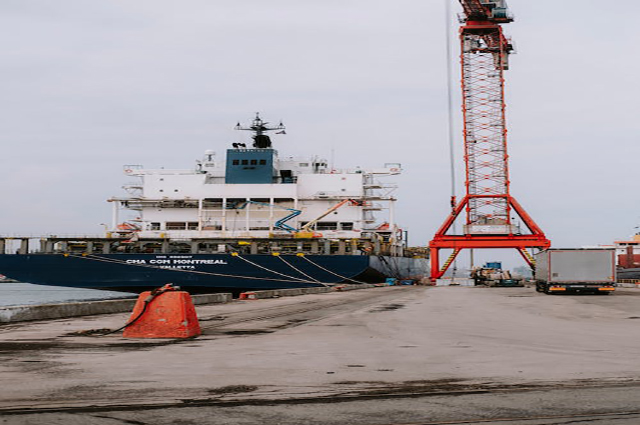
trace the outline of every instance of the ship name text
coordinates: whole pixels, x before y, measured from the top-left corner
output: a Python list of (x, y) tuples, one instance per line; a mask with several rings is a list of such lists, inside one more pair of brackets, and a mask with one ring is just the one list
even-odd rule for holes
[(225, 260), (217, 259), (153, 259), (149, 260), (141, 259), (130, 259), (125, 261), (127, 264), (152, 265), (224, 265), (228, 264)]

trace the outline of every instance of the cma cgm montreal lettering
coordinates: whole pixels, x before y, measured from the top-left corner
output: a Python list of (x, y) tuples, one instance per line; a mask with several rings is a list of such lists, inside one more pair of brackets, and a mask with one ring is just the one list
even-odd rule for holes
[(146, 169), (138, 165), (125, 165), (124, 172), (130, 180), (125, 188), (127, 196), (112, 198), (113, 216), (111, 226), (101, 236), (49, 236), (40, 238), (0, 237), (0, 273), (16, 280), (38, 284), (141, 292), (170, 282), (194, 293), (307, 287), (343, 283), (382, 282), (388, 277), (419, 280), (429, 275), (425, 250), (407, 247), (407, 234), (394, 221), (395, 187), (384, 180), (401, 173), (401, 164), (391, 163), (379, 168), (334, 169), (321, 157), (281, 157), (273, 147), (269, 132), (284, 134), (284, 124), (270, 125), (257, 115), (250, 125), (235, 128), (252, 132), (252, 143), (233, 143), (224, 160), (219, 160), (214, 151), (207, 151), (191, 170)]

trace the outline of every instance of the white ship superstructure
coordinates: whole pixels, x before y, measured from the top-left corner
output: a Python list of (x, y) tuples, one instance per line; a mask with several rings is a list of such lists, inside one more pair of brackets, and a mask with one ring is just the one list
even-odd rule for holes
[(114, 209), (112, 230), (117, 232), (121, 209), (135, 210), (137, 217), (131, 222), (136, 238), (145, 239), (276, 239), (290, 238), (295, 239), (322, 238), (326, 239), (383, 241), (390, 246), (402, 246), (402, 232), (394, 221), (395, 185), (384, 183), (384, 177), (401, 174), (401, 165), (394, 163), (371, 169), (333, 169), (322, 157), (282, 157), (272, 146), (266, 131), (284, 129), (282, 125), (270, 127), (257, 116), (249, 128), (240, 127), (254, 132), (252, 148), (242, 143), (234, 143), (223, 159), (210, 150), (190, 170), (148, 169), (135, 165), (125, 166), (124, 173), (138, 181), (125, 187), (131, 196), (124, 198), (113, 198)]

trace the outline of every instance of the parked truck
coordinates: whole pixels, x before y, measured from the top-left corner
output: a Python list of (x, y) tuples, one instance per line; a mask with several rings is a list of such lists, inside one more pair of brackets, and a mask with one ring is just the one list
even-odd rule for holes
[(600, 293), (607, 294), (615, 291), (616, 283), (616, 265), (614, 249), (549, 249), (535, 254), (536, 264), (535, 274), (536, 290), (547, 294), (558, 293)]

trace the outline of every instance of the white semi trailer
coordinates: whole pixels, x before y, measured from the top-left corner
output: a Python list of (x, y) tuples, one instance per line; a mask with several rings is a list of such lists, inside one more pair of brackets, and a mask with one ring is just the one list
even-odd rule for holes
[(535, 278), (537, 291), (549, 294), (556, 293), (580, 292), (585, 293), (610, 293), (616, 290), (616, 269), (615, 250), (611, 249), (549, 249), (535, 254), (536, 263)]

